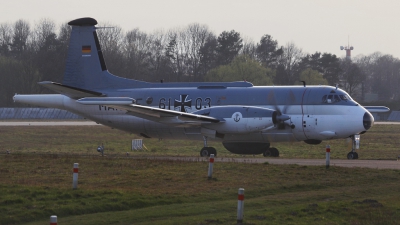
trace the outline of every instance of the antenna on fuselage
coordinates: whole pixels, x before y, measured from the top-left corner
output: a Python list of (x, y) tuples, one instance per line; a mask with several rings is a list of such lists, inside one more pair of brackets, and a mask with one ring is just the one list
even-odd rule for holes
[(338, 83), (336, 83), (336, 91), (338, 88)]
[(302, 82), (304, 87), (306, 87), (306, 82), (304, 81), (300, 81)]

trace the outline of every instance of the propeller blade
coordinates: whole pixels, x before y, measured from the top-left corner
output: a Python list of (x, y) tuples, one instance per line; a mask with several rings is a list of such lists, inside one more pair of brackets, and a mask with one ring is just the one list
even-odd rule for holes
[(278, 106), (274, 90), (271, 90), (268, 94), (267, 96), (268, 104), (272, 106), (275, 111), (273, 114), (273, 122), (276, 128), (280, 129), (281, 130), (286, 128), (286, 126), (290, 127), (293, 129), (294, 128), (291, 122), (287, 123), (285, 123), (285, 121), (290, 120), (290, 116), (286, 115), (287, 110), (291, 105), (295, 103), (295, 97), (294, 92), (290, 91), (285, 101), (285, 104), (282, 111)]

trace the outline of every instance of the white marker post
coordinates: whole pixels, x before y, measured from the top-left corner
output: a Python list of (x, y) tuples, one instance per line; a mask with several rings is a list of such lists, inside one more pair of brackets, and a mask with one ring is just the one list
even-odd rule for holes
[(79, 163), (74, 163), (73, 172), (73, 189), (77, 189), (78, 179), (78, 173)]
[(209, 160), (209, 165), (208, 174), (208, 178), (210, 179), (212, 178), (213, 168), (214, 158), (214, 154), (211, 154)]
[(328, 169), (330, 165), (330, 145), (326, 145), (326, 168)]
[(244, 188), (239, 188), (238, 193), (238, 199), (237, 216), (237, 222), (238, 224), (242, 224), (243, 220), (243, 216), (244, 202)]
[(56, 215), (52, 215), (50, 218), (50, 225), (57, 225), (57, 216)]

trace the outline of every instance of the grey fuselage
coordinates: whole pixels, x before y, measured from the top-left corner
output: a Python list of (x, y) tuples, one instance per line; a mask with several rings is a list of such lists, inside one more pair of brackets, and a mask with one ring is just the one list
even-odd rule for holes
[[(371, 122), (365, 126), (365, 115), (370, 116), (369, 112), (349, 97), (347, 93), (342, 90), (329, 86), (270, 86), (248, 87), (213, 87), (201, 86), (202, 88), (192, 87), (143, 88), (111, 90), (106, 91), (108, 97), (130, 97), (136, 100), (136, 104), (191, 113), (205, 108), (217, 106), (253, 106), (267, 108), (274, 110), (278, 109), (290, 117), (290, 124), (294, 125), (294, 128), (272, 129), (245, 134), (226, 134), (222, 141), (276, 142), (285, 141), (322, 140), (344, 138), (365, 131), (371, 126)], [(69, 110), (102, 124), (147, 137), (180, 139), (185, 138), (202, 140), (201, 127), (182, 127), (159, 123), (129, 115), (126, 111), (106, 106), (89, 106), (81, 105), (66, 97), (64, 104), (65, 109)]]

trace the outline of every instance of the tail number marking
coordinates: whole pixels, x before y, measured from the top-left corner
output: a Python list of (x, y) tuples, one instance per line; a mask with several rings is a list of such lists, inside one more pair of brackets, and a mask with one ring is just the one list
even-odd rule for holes
[[(173, 102), (172, 108), (178, 110), (176, 111), (186, 112), (186, 108), (187, 109), (192, 107), (192, 100), (188, 98), (188, 95), (180, 95), (180, 99), (174, 99)], [(208, 97), (203, 99), (204, 98), (199, 97), (194, 101), (194, 105), (197, 110), (199, 110), (203, 108), (207, 108), (211, 107), (211, 98)], [(159, 101), (159, 108), (171, 110), (171, 98), (161, 98)]]

